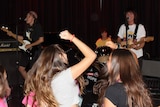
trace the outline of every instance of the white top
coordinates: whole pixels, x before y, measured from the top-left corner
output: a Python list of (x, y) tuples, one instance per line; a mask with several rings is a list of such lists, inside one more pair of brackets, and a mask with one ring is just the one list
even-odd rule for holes
[[(139, 24), (137, 32), (137, 38), (136, 36), (137, 41), (141, 40), (139, 39), (146, 36), (146, 32), (144, 26), (141, 24)], [(129, 28), (127, 33), (129, 34), (127, 36), (128, 40), (131, 39), (133, 39), (136, 26), (136, 24), (131, 25), (128, 26)], [(126, 38), (126, 28), (125, 24), (122, 24), (119, 29), (118, 36), (118, 37), (122, 38), (120, 39)], [(139, 58), (143, 56), (143, 49), (142, 48), (138, 50), (136, 50), (132, 48), (131, 49), (137, 56), (137, 58)]]
[(76, 85), (76, 81), (73, 78), (71, 74), (71, 70), (69, 67), (68, 69), (63, 71), (59, 73), (54, 76), (52, 82), (51, 81), (51, 85), (53, 92), (53, 93), (56, 99), (60, 105), (59, 107), (71, 107), (71, 105), (76, 104), (80, 103), (79, 102), (79, 88), (77, 83)]

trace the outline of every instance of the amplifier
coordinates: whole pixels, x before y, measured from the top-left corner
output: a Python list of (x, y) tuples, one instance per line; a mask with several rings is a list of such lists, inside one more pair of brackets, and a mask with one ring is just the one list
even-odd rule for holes
[(17, 41), (0, 41), (0, 48), (14, 48), (18, 47), (19, 42), (18, 44)]
[(14, 51), (19, 51), (18, 45), (20, 44), (16, 41), (10, 41), (2, 40), (4, 41), (0, 41), (0, 52)]

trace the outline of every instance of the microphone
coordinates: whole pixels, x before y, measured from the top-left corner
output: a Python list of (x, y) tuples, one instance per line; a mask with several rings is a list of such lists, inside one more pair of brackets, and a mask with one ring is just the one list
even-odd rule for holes
[(22, 17), (19, 17), (18, 20), (22, 20)]
[(131, 17), (126, 17), (127, 22), (130, 18)]
[(19, 17), (18, 20), (21, 21), (25, 21), (25, 19), (21, 17)]
[(130, 17), (127, 16), (126, 19), (126, 21), (129, 21)]

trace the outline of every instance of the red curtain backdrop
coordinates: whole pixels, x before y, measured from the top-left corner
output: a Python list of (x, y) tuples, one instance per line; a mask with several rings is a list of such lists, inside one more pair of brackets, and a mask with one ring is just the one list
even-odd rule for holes
[(117, 34), (119, 27), (124, 21), (124, 12), (126, 8), (133, 8), (137, 11), (140, 23), (142, 23), (145, 27), (147, 32), (147, 36), (154, 36), (155, 40), (145, 45), (144, 50), (150, 54), (153, 59), (160, 59), (160, 29), (159, 31), (160, 25), (160, 7), (159, 9), (160, 1), (158, 0), (2, 0), (0, 4), (0, 10), (1, 14), (0, 19), (0, 25), (7, 25), (13, 29), (18, 25), (18, 31), (20, 34), (23, 30), (23, 20), (19, 19), (24, 19), (27, 12), (33, 10), (37, 12), (39, 21), (42, 25), (44, 32), (59, 32), (64, 29), (68, 29), (75, 34), (87, 44), (92, 48), (95, 49), (95, 42), (100, 36), (99, 31), (100, 27), (104, 26), (108, 28), (109, 33), (113, 39), (116, 39)]

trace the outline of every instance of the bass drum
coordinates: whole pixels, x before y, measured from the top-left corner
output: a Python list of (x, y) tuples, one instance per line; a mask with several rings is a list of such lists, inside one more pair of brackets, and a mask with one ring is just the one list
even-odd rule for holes
[(101, 46), (103, 47), (98, 47), (95, 51), (96, 55), (97, 53), (97, 58), (98, 62), (102, 63), (106, 63), (106, 61), (107, 61), (112, 50), (111, 48), (106, 46)]
[(97, 105), (98, 95), (94, 94), (93, 92), (93, 88), (94, 84), (98, 81), (99, 73), (101, 68), (99, 67), (101, 67), (101, 63), (96, 62), (92, 64), (84, 73), (83, 78), (84, 76), (86, 86), (84, 92), (86, 94), (82, 95), (83, 100), (82, 105), (82, 107), (99, 107), (95, 105)]
[(97, 82), (101, 68), (103, 67), (103, 64), (98, 62), (93, 63), (84, 73), (83, 76), (85, 80), (86, 90), (89, 91), (93, 91), (93, 85)]

